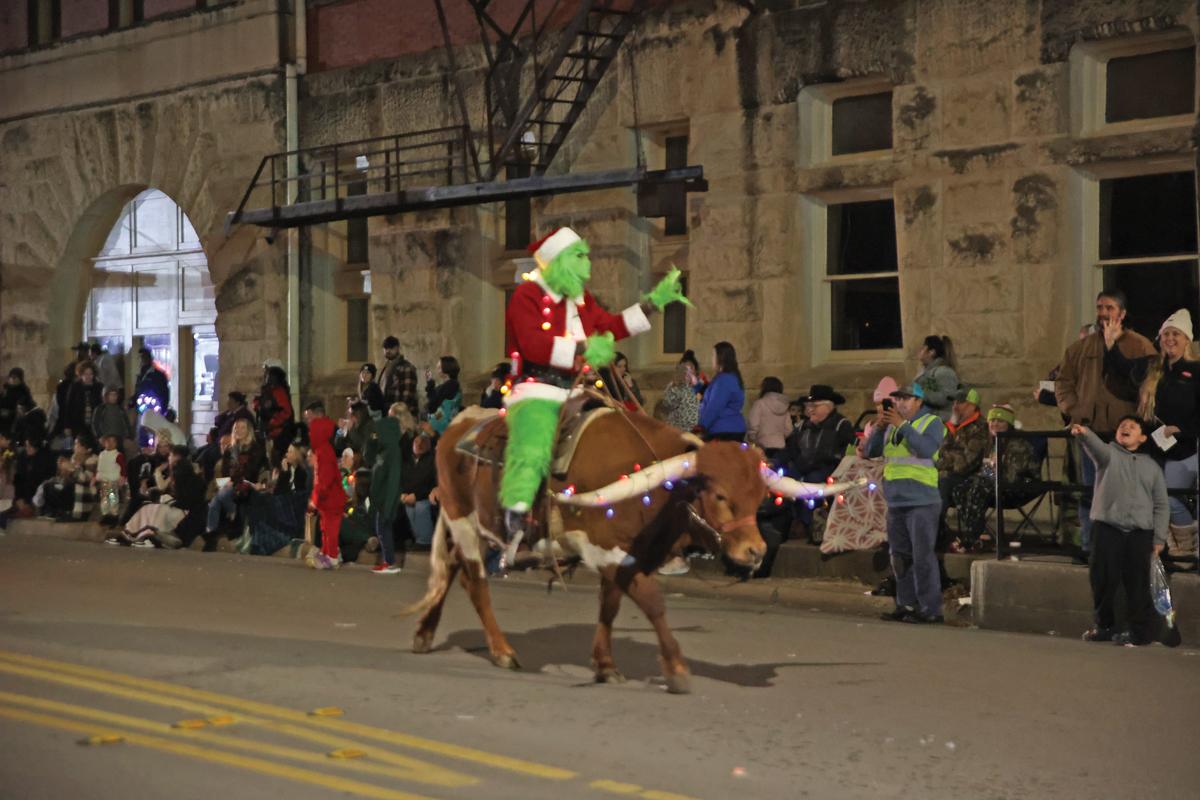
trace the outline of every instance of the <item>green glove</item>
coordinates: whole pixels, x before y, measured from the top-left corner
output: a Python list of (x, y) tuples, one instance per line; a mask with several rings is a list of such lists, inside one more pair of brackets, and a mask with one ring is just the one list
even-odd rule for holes
[(585, 362), (593, 368), (597, 369), (609, 366), (615, 360), (615, 337), (610, 331), (598, 334), (594, 334), (588, 337), (583, 355)]
[(654, 288), (649, 294), (645, 295), (644, 299), (652, 303), (660, 312), (669, 304), (673, 302), (680, 302), (692, 308), (692, 303), (684, 296), (680, 282), (681, 271), (673, 266), (671, 270)]

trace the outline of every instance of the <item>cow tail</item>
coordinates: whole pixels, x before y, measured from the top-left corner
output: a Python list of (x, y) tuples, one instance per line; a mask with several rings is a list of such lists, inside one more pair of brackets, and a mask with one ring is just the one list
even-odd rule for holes
[(438, 598), (445, 590), (445, 586), (449, 579), (449, 567), (452, 556), (452, 546), (448, 539), (445, 511), (439, 511), (430, 552), (430, 573), (427, 584), (427, 591), (423, 598), (417, 602), (401, 609), (396, 616), (409, 616), (425, 612), (434, 605)]

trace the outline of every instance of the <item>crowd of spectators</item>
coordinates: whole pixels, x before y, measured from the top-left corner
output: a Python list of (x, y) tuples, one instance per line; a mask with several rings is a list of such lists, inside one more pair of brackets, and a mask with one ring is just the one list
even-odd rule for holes
[[(343, 417), (333, 420), (320, 402), (310, 403), (298, 420), (283, 364), (268, 360), (256, 396), (232, 390), (204, 446), (194, 450), (161, 428), (150, 437), (134, 416), (153, 413), (170, 427), (170, 383), (149, 350), (142, 350), (134, 389), (126, 394), (114, 357), (98, 345), (81, 344), (55, 390), (49, 410), (39, 408), (18, 367), (10, 370), (0, 398), (0, 487), (12, 500), (5, 517), (40, 515), (75, 521), (96, 515), (115, 528), (110, 543), (142, 546), (186, 546), (199, 537), (210, 550), (225, 536), (247, 553), (271, 553), (309, 541), (314, 567), (335, 568), (343, 555), (377, 541), (382, 574), (397, 571), (401, 542), (429, 543), (436, 514), (435, 442), (464, 404), (459, 361), (447, 355), (424, 374), (424, 401), (419, 397), (417, 368), (401, 355), (396, 337), (383, 340), (383, 363), (363, 363)], [(996, 435), (1020, 427), (1015, 408), (1007, 402), (985, 404), (979, 389), (961, 379), (949, 336), (930, 335), (921, 342), (918, 371), (909, 384), (885, 377), (875, 391), (873, 415), (862, 426), (840, 412), (847, 399), (831, 385), (818, 384), (790, 401), (778, 376), (764, 377), (749, 410), (735, 345), (721, 341), (713, 346), (709, 378), (691, 350), (680, 359), (653, 413), (671, 425), (709, 440), (747, 441), (761, 447), (772, 466), (802, 481), (824, 483), (846, 458), (881, 458), (894, 579), (878, 591), (897, 595), (897, 607), (887, 618), (910, 622), (940, 622), (940, 593), (948, 579), (936, 564), (939, 553), (976, 551), (994, 546), (986, 524), (991, 509), (1023, 506), (1038, 497), (1048, 443), (1035, 437), (1011, 438), (997, 464)], [(1137, 420), (1146, 433), (1131, 451), (1150, 457), (1168, 490), (1195, 488), (1200, 420), (1200, 363), (1190, 357), (1194, 333), (1189, 311), (1179, 310), (1163, 322), (1156, 344), (1124, 326), (1126, 301), (1119, 291), (1098, 296), (1096, 324), (1085, 326), (1033, 397), (1054, 406), (1088, 445), (1069, 452), (1068, 468), (1086, 489), (1080, 497), (1077, 560), (1091, 565), (1100, 628), (1113, 581), (1112, 547), (1105, 551), (1106, 567), (1091, 556), (1099, 453), (1091, 438), (1112, 439), (1123, 420)], [(1185, 555), (1195, 554), (1198, 534), (1193, 502), (1172, 495), (1168, 521), (1152, 518), (1154, 548)], [(776, 544), (788, 537), (814, 541), (821, 505), (802, 502), (764, 508), (760, 521)], [(616, 399), (633, 412), (643, 412), (646, 398), (621, 353), (603, 375)], [(501, 408), (510, 365), (500, 363), (477, 401), (484, 407)], [(1106, 531), (1125, 524), (1105, 508)], [(665, 572), (687, 570), (678, 558)]]
[[(10, 369), (0, 400), (0, 526), (12, 518), (40, 516), (58, 521), (98, 520), (109, 529), (108, 544), (145, 548), (185, 548), (202, 539), (204, 551), (216, 550), (224, 538), (242, 553), (271, 554), (283, 551), (306, 555), (314, 568), (334, 568), (366, 547), (380, 552), (376, 573), (398, 573), (405, 548), (429, 546), (436, 516), (436, 471), (433, 454), (438, 436), (462, 406), (458, 360), (448, 355), (439, 361), (437, 378), (427, 370), (424, 403), (419, 402), (416, 368), (400, 354), (395, 336), (383, 341), (383, 368), (369, 362), (360, 369), (355, 393), (346, 397), (345, 416), (333, 420), (320, 400), (309, 403), (298, 419), (284, 366), (274, 358), (265, 362), (258, 392), (230, 391), (204, 442), (196, 448), (174, 422), (168, 375), (143, 348), (133, 391), (127, 397), (115, 358), (97, 344), (81, 344), (56, 388), (49, 413), (39, 408), (20, 368)], [(491, 403), (507, 373), (499, 367), (482, 399)]]

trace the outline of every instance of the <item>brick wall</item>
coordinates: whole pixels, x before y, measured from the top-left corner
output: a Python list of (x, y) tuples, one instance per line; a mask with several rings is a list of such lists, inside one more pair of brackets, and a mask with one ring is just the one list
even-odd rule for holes
[(61, 0), (61, 34), (64, 39), (76, 35), (106, 30), (109, 22), (109, 15), (108, 0)]
[(23, 2), (0, 3), (0, 52), (25, 48), (28, 44), (28, 30), (27, 5)]
[[(442, 46), (443, 39), (434, 4), (430, 2), (405, 4), (403, 11), (397, 11), (398, 5), (394, 0), (343, 0), (343, 2), (310, 7), (308, 11), (308, 58), (310, 71), (328, 70), (363, 64), (372, 61), (428, 51)], [(464, 1), (444, 3), (451, 38), (456, 46), (479, 42), (479, 26), (469, 5)], [(496, 0), (488, 9), (501, 28), (511, 29), (525, 4), (525, 0)], [(560, 27), (570, 19), (578, 5), (578, 0), (561, 0), (550, 21), (551, 28)], [(537, 0), (535, 14), (540, 26), (554, 5), (554, 0)], [(651, 5), (664, 5), (674, 0), (655, 0)]]
[(144, 0), (143, 7), (143, 13), (144, 19), (150, 19), (165, 14), (195, 9), (198, 6), (196, 0)]

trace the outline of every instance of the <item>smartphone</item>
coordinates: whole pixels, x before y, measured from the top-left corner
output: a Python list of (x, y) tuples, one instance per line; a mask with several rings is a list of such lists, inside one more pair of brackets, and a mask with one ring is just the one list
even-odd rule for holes
[(884, 398), (881, 402), (882, 408), (886, 411), (890, 410), (895, 406), (891, 398)]

